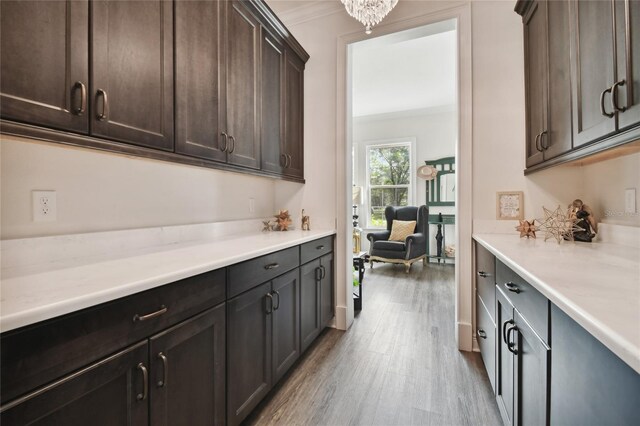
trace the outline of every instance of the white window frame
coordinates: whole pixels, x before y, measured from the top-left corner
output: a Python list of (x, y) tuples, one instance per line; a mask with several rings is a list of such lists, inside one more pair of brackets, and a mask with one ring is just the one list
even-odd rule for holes
[[(415, 176), (415, 164), (414, 160), (416, 140), (414, 136), (396, 139), (365, 142), (365, 184), (366, 192), (365, 190), (366, 199), (363, 204), (366, 211), (366, 223), (367, 229), (384, 229), (384, 226), (374, 226), (371, 222), (371, 192), (372, 188), (393, 188), (408, 187), (408, 205), (414, 205), (416, 185)], [(393, 147), (400, 147), (403, 146), (409, 146), (409, 160), (410, 164), (409, 179), (409, 185), (371, 185), (370, 180), (370, 150), (375, 149)]]

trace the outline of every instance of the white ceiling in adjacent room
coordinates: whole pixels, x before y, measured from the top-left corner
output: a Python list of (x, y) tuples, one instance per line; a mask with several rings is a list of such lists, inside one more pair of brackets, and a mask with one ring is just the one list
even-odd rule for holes
[(450, 20), (414, 29), (367, 40), (352, 45), (352, 106), (353, 116), (357, 117), (405, 111), (435, 109), (454, 106), (456, 98), (456, 74), (457, 38), (454, 21)]

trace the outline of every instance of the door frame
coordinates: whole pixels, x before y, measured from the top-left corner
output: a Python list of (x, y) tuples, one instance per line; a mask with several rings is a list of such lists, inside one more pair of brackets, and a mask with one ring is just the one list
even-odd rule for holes
[[(456, 143), (456, 185), (458, 189), (455, 210), (457, 226), (456, 238), (455, 289), (456, 296), (455, 311), (455, 335), (459, 350), (471, 351), (473, 347), (473, 320), (474, 298), (472, 258), (472, 49), (471, 26), (471, 3), (399, 21), (384, 23), (376, 26), (376, 37), (452, 19), (457, 21), (458, 73), (457, 79), (458, 113), (458, 139)], [(352, 253), (351, 222), (346, 212), (350, 211), (351, 195), (352, 157), (351, 116), (351, 98), (349, 45), (370, 38), (360, 29), (356, 32), (339, 36), (337, 40), (336, 135), (336, 192), (338, 196), (336, 206), (337, 229), (336, 250), (337, 292), (336, 327), (347, 330), (352, 323), (354, 315), (351, 293), (351, 269), (347, 261)]]

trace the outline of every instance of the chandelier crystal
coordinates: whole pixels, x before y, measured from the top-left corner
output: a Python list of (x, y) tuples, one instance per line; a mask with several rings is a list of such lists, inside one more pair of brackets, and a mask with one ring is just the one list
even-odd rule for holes
[(379, 23), (397, 4), (398, 0), (341, 0), (348, 14), (360, 22), (364, 25), (366, 34), (371, 34), (373, 26)]

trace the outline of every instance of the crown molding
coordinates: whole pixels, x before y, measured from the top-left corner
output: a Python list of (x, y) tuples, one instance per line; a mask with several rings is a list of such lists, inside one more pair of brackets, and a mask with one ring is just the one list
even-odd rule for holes
[(337, 0), (325, 1), (310, 1), (285, 11), (278, 13), (279, 18), (289, 26), (293, 26), (341, 12), (342, 11), (346, 12), (341, 2)]

